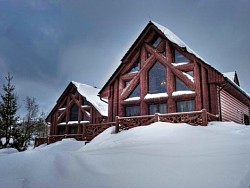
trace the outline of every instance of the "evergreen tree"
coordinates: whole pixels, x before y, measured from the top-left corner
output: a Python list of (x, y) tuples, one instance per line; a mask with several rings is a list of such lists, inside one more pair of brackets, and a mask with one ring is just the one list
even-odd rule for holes
[(3, 148), (10, 147), (13, 142), (12, 140), (14, 140), (13, 135), (14, 137), (14, 131), (16, 131), (16, 126), (18, 118), (16, 115), (17, 109), (17, 98), (15, 94), (14, 95), (15, 87), (15, 86), (11, 84), (13, 77), (9, 72), (7, 77), (5, 77), (8, 85), (3, 84), (3, 94), (1, 94), (0, 109), (0, 137), (2, 141), (1, 145), (2, 145)]

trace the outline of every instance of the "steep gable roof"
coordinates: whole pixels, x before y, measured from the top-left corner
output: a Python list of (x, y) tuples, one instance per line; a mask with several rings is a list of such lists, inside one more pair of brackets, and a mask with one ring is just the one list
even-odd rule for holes
[(98, 98), (98, 92), (101, 90), (94, 87), (90, 86), (86, 84), (83, 84), (78, 82), (72, 81), (72, 83), (76, 86), (77, 90), (81, 95), (85, 97), (87, 101), (88, 101), (99, 111), (101, 115), (106, 116), (108, 116), (108, 104), (100, 100), (99, 96)]
[[(126, 62), (123, 61), (128, 57), (132, 50), (136, 48), (138, 45), (141, 39), (144, 35), (147, 30), (151, 27), (155, 28), (156, 29), (160, 32), (171, 42), (175, 44), (190, 54), (192, 54), (198, 59), (201, 61), (207, 66), (211, 68), (220, 75), (225, 78), (227, 78), (225, 80), (231, 84), (231, 79), (228, 79), (228, 77), (224, 75), (219, 71), (212, 66), (202, 58), (187, 45), (176, 35), (171, 31), (167, 28), (155, 22), (151, 21), (150, 21), (140, 34), (132, 45), (128, 50), (121, 60), (122, 62), (109, 79), (100, 91), (99, 94), (103, 91), (106, 86), (118, 75), (120, 70), (122, 69)], [(244, 95), (249, 99), (250, 99), (250, 95), (237, 85), (237, 83), (233, 82), (233, 86), (237, 89)]]
[(58, 106), (58, 102), (63, 99), (63, 97), (73, 88), (71, 87), (76, 87), (77, 90), (79, 94), (86, 98), (86, 100), (90, 102), (102, 116), (108, 116), (108, 104), (102, 101), (101, 100), (98, 96), (98, 92), (101, 90), (89, 85), (80, 83), (79, 82), (71, 81), (58, 99), (56, 104), (53, 108), (48, 115), (46, 119), (47, 120), (52, 113), (56, 110)]

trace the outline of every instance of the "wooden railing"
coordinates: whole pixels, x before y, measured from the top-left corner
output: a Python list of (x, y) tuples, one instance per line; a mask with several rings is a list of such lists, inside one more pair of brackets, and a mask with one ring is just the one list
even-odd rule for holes
[(116, 117), (116, 125), (115, 132), (118, 133), (118, 132), (123, 130), (127, 130), (131, 128), (143, 125), (147, 125), (154, 122), (161, 122), (182, 123), (187, 123), (191, 125), (200, 125), (205, 126), (207, 125), (209, 121), (214, 121), (219, 119), (218, 115), (214, 115), (210, 113), (209, 113), (204, 109), (200, 111), (184, 112), (178, 113), (174, 113), (162, 114), (157, 113), (154, 115), (139, 116), (125, 117)]
[(115, 134), (123, 130), (127, 130), (136, 127), (144, 125), (148, 125), (154, 122), (159, 122), (182, 123), (187, 123), (191, 125), (199, 125), (206, 126), (209, 121), (215, 121), (219, 120), (219, 116), (209, 113), (204, 109), (200, 111), (185, 112), (177, 113), (159, 114), (158, 112), (154, 115), (137, 116), (127, 117), (121, 117), (117, 116), (115, 122), (102, 123), (96, 124), (83, 124), (83, 134), (74, 134), (54, 135), (50, 135), (44, 138), (35, 138), (35, 147), (45, 143), (50, 144), (61, 140), (65, 138), (74, 138), (81, 141), (90, 141), (102, 132), (111, 126), (115, 126)]
[(116, 122), (108, 122), (108, 123), (92, 124), (87, 124), (83, 125), (83, 135), (85, 136), (85, 140), (88, 141), (92, 140), (94, 138), (108, 128), (116, 124), (114, 123)]
[(65, 138), (73, 138), (79, 141), (90, 141), (102, 132), (113, 125), (115, 125), (115, 122), (107, 122), (109, 123), (91, 124), (83, 124), (83, 133), (81, 134), (73, 134), (55, 135), (49, 135), (46, 137), (42, 137), (38, 138), (38, 136), (35, 140), (35, 147), (36, 147), (42, 144), (50, 144), (55, 142), (60, 141)]

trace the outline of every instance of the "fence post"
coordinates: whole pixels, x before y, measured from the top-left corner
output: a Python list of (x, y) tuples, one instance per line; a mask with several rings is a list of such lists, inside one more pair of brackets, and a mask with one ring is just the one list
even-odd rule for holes
[(154, 116), (155, 120), (154, 122), (159, 122), (159, 113), (155, 113), (155, 118)]
[(207, 113), (206, 109), (202, 109), (202, 124), (200, 125), (205, 126), (207, 126), (207, 122), (208, 124), (207, 119)]
[(50, 143), (49, 134), (47, 137), (47, 145), (51, 144)]
[(85, 134), (87, 134), (86, 131), (86, 124), (82, 124), (83, 130), (82, 136), (83, 140), (86, 140), (87, 135)]
[(115, 133), (118, 133), (119, 131), (119, 116), (116, 116), (115, 121)]

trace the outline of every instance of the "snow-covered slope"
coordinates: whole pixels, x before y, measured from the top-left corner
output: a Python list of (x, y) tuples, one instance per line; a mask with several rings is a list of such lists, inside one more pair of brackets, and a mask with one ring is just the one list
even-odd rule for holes
[(0, 155), (0, 187), (24, 188), (31, 187), (48, 187), (52, 188), (57, 187), (108, 187), (122, 188), (133, 187), (146, 187), (203, 188), (219, 188), (223, 187), (232, 188), (249, 188), (250, 184), (250, 127), (228, 122), (227, 123), (215, 122), (210, 123), (208, 127), (195, 126), (191, 126), (184, 124), (177, 124), (163, 123), (159, 122), (146, 127), (139, 127), (122, 132), (118, 134), (111, 134), (112, 128), (108, 129), (101, 134), (84, 147), (84, 142), (78, 142), (72, 139), (68, 139), (46, 146), (41, 146), (33, 150), (20, 153), (4, 154)]

